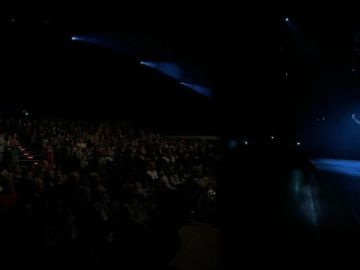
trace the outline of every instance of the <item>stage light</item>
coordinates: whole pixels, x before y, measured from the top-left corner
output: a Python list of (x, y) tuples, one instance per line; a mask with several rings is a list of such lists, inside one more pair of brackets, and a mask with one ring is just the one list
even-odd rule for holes
[(270, 137), (272, 141), (273, 140), (276, 138), (273, 136)]
[(322, 117), (323, 122), (326, 118), (324, 117)]
[(248, 145), (248, 141), (244, 141), (244, 144), (247, 145)]
[(355, 72), (356, 71), (355, 68), (352, 68), (352, 72)]
[(299, 142), (297, 142), (296, 145), (299, 146), (302, 144)]
[(27, 112), (25, 112), (25, 115), (28, 116), (30, 114)]
[(287, 16), (285, 19), (285, 22), (289, 22), (289, 18)]
[(71, 39), (73, 41), (78, 40), (78, 37), (74, 36), (72, 36)]

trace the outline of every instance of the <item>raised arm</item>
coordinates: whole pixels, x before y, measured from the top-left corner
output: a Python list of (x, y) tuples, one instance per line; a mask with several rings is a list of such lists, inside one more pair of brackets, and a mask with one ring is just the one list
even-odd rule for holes
[(357, 119), (355, 114), (352, 114), (352, 117), (355, 122), (355, 123), (360, 124), (360, 121)]

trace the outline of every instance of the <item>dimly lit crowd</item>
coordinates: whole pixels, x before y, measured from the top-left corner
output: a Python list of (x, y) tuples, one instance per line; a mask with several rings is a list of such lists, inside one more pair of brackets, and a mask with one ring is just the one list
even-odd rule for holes
[(10, 264), (25, 267), (45, 266), (54, 269), (62, 269), (72, 267), (95, 267), (103, 269), (122, 266), (130, 268), (157, 267), (165, 270), (179, 246), (177, 229), (195, 218), (201, 218), (209, 222), (215, 222), (217, 178), (220, 155), (215, 141), (193, 140), (162, 136), (146, 131), (137, 131), (122, 128), (117, 123), (98, 123), (86, 121), (13, 119), (0, 119), (0, 220), (0, 230), (3, 235), (2, 244)]

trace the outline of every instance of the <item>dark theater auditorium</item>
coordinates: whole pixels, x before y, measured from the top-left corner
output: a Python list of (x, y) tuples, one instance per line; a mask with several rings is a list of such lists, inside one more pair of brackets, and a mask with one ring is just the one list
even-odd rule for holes
[(360, 17), (356, 5), (314, 1), (310, 6), (303, 2), (261, 5), (257, 3), (214, 6), (210, 1), (174, 2), (165, 3), (129, 3), (119, 6), (102, 3), (81, 5), (3, 9), (0, 18), (1, 39), (0, 46), (1, 88), (0, 109), (0, 267), (4, 269), (112, 269), (205, 270), (240, 269), (357, 269), (360, 241)]

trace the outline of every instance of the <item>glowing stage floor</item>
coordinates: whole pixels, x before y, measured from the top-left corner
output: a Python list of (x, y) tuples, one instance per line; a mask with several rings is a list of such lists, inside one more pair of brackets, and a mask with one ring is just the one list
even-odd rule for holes
[[(332, 159), (316, 159), (311, 161), (315, 165), (318, 170), (326, 172), (330, 172), (346, 176), (349, 176), (360, 179), (360, 161), (354, 160)], [(360, 187), (360, 182), (359, 184), (359, 189)]]
[(360, 224), (360, 161), (356, 160), (330, 159), (316, 159), (312, 161), (318, 171), (319, 177), (321, 178), (322, 182), (332, 188), (337, 197), (341, 200), (344, 205), (351, 211), (354, 216)]

